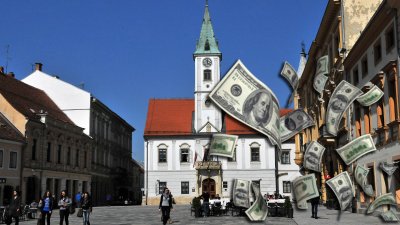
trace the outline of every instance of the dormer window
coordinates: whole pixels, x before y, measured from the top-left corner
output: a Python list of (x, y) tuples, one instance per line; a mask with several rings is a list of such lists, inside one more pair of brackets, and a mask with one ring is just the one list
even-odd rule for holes
[(206, 81), (211, 81), (211, 70), (207, 69), (205, 71), (204, 69), (203, 76), (203, 80)]

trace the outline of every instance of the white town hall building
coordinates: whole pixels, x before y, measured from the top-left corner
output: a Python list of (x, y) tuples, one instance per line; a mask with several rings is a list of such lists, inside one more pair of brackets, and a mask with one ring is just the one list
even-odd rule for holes
[[(234, 178), (236, 178), (260, 182), (261, 191), (263, 195), (267, 193), (272, 194), (276, 189), (276, 181), (279, 185), (279, 193), (291, 196), (291, 181), (300, 175), (298, 166), (294, 162), (295, 143), (294, 138), (282, 144), (282, 152), (279, 164), (275, 162), (276, 150), (267, 137), (227, 115), (212, 103), (208, 95), (220, 80), (220, 64), (222, 56), (215, 38), (210, 18), (207, 3), (206, 6), (200, 36), (194, 53), (195, 79), (194, 99), (150, 99), (149, 103), (144, 136), (145, 174), (145, 200), (142, 204), (158, 205), (162, 188), (167, 186), (171, 191), (177, 204), (188, 204), (193, 197), (201, 195), (206, 190), (213, 196), (218, 195), (225, 198), (231, 198)], [(239, 136), (233, 159), (213, 156), (204, 159), (204, 153), (208, 150), (212, 135), (217, 133), (235, 134)], [(281, 116), (291, 111), (287, 109), (281, 109)], [(279, 176), (278, 182), (274, 179)], [(275, 171), (278, 166), (279, 171)]]

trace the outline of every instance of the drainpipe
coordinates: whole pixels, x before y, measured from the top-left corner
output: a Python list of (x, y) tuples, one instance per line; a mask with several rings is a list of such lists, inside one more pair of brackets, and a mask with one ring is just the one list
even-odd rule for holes
[(145, 139), (146, 145), (146, 167), (145, 172), (146, 176), (145, 174), (146, 178), (146, 187), (145, 200), (147, 206), (148, 204), (148, 162), (149, 164), (148, 159), (148, 140)]
[(279, 150), (275, 145), (275, 179), (276, 189), (276, 193), (279, 194), (279, 182), (278, 167), (279, 154)]

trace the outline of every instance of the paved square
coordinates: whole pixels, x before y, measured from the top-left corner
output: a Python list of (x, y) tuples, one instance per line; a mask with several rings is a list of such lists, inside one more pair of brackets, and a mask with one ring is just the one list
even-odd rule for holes
[[(319, 213), (320, 219), (316, 219), (310, 218), (311, 213), (310, 206), (308, 211), (299, 211), (295, 210), (293, 219), (278, 217), (268, 217), (264, 223), (252, 223), (245, 217), (238, 217), (229, 215), (216, 217), (196, 218), (190, 215), (190, 205), (177, 205), (171, 215), (174, 224), (181, 225), (204, 224), (221, 225), (225, 224), (229, 225), (240, 224), (259, 224), (282, 225), (335, 225), (339, 224), (352, 225), (369, 225), (384, 224), (379, 217), (369, 216), (347, 212), (341, 212), (340, 217), (338, 215), (339, 211), (333, 210), (329, 210), (322, 206), (319, 207)], [(161, 219), (161, 214), (156, 206), (114, 206), (112, 207), (98, 207), (94, 208), (90, 218), (91, 225), (140, 225), (144, 224), (153, 225), (158, 225), (162, 224)], [(70, 225), (79, 225), (83, 224), (82, 219), (77, 217), (76, 214), (70, 215)], [(55, 225), (59, 225), (59, 214), (57, 209), (52, 215), (51, 224)], [(36, 220), (30, 220), (19, 223), (23, 225), (36, 225)]]

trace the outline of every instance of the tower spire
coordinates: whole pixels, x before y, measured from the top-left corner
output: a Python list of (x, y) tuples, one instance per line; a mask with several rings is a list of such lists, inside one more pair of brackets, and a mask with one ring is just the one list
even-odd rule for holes
[(211, 20), (208, 7), (208, 0), (206, 0), (205, 3), (205, 10), (203, 18), (201, 30), (199, 39), (196, 46), (196, 49), (193, 55), (194, 57), (205, 54), (210, 55), (217, 55), (221, 57), (221, 53), (218, 46), (218, 42), (215, 37)]

